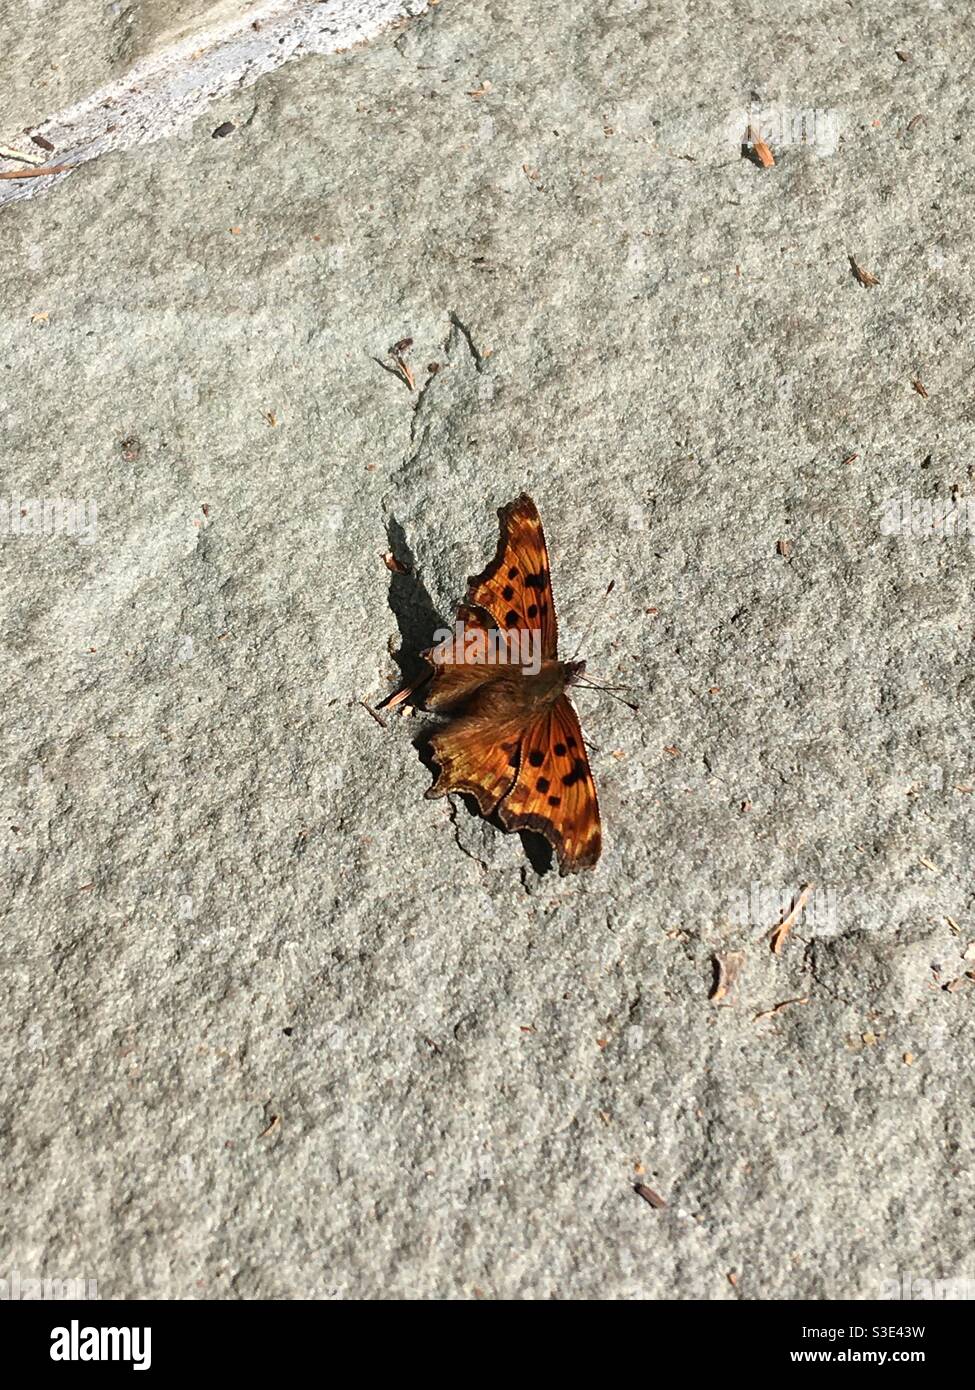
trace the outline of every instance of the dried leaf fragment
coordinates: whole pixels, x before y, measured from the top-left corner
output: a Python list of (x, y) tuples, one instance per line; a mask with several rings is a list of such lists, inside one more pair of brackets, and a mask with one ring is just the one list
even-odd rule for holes
[(749, 125), (746, 132), (745, 145), (750, 148), (761, 167), (766, 168), (774, 167), (775, 158), (766, 142), (762, 139), (759, 132)]
[(716, 1003), (727, 997), (741, 974), (745, 959), (744, 952), (728, 952), (726, 953), (715, 953), (713, 957), (713, 965), (715, 973), (714, 981), (709, 998), (712, 1003)]
[(860, 284), (866, 287), (876, 286), (880, 282), (871, 272), (860, 266), (854, 257), (851, 254), (848, 258), (854, 276)]
[(411, 392), (415, 391), (415, 380), (414, 373), (405, 360), (405, 353), (413, 346), (413, 340), (410, 336), (396, 342), (389, 350), (389, 354), (394, 364), (393, 375), (398, 375)]
[(392, 552), (386, 552), (383, 556), (384, 563), (391, 572), (403, 575), (411, 573), (409, 566), (400, 561)]
[(929, 395), (929, 393), (921, 381), (917, 379), (913, 379), (911, 383), (913, 388), (922, 398), (927, 399)]
[(814, 885), (808, 884), (802, 886), (798, 895), (794, 898), (790, 909), (779, 924), (773, 929), (770, 940), (770, 946), (774, 955), (781, 955), (783, 949), (788, 936), (814, 891)]
[(805, 996), (787, 999), (780, 1002), (771, 1008), (754, 1014), (753, 1023), (768, 1018), (777, 1016), (790, 1006), (797, 1005), (802, 1005), (807, 1004), (810, 1000), (810, 996)]
[(634, 1191), (645, 1201), (655, 1209), (663, 1209), (667, 1207), (667, 1201), (653, 1190), (643, 1183), (639, 1183), (634, 1185)]

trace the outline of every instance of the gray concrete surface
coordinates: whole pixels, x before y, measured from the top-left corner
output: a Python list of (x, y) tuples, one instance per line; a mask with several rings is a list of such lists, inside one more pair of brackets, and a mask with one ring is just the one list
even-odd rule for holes
[(0, 56), (0, 128), (11, 126), (31, 127), (43, 121), (51, 111), (81, 99), (94, 88), (128, 71), (135, 63), (170, 42), (255, 8), (261, 0), (106, 0), (81, 5), (75, 0), (24, 0), (20, 5), (4, 7), (4, 44)]
[[(208, 5), (149, 4), (111, 7), (116, 19), (106, 53), (94, 32), (77, 65), (36, 63), (28, 47), (15, 36), (11, 48), (16, 61), (0, 59), (0, 83), (9, 74), (7, 105), (0, 105), (0, 206), (50, 194), (52, 188), (92, 159), (164, 140), (185, 139), (190, 159), (196, 135), (193, 123), (229, 94), (241, 109), (243, 93), (263, 76), (299, 58), (352, 50), (427, 10), (427, 0), (260, 0), (246, 4), (233, 0), (218, 0)], [(23, 111), (27, 90), (50, 102), (59, 96), (67, 104), (47, 106), (42, 117), (21, 128), (10, 112)], [(69, 24), (53, 30), (70, 49), (78, 47)], [(46, 44), (50, 27), (34, 23), (27, 31)], [(82, 34), (92, 28), (83, 12), (73, 12)], [(22, 177), (27, 164), (44, 166), (46, 173)], [(124, 44), (114, 43), (117, 28), (127, 37)], [(233, 129), (236, 122), (224, 122), (221, 136)], [(48, 75), (32, 83), (35, 70)]]
[[(186, 138), (96, 160), (46, 194), (0, 213), (3, 455), (10, 523), (2, 544), (4, 623), (3, 1264), (21, 1275), (96, 1278), (101, 1297), (871, 1298), (908, 1276), (972, 1278), (972, 614), (972, 521), (970, 28), (967, 5), (798, 3), (736, 6), (448, 1), (358, 52), (298, 62), (217, 103)], [(362, 706), (395, 688), (399, 647), (416, 645), (494, 550), (497, 506), (527, 487), (545, 518), (567, 649), (612, 577), (617, 586), (585, 649), (592, 674), (636, 688), (638, 715), (596, 692), (578, 694), (604, 810), (606, 851), (592, 875), (562, 881), (460, 805), (427, 801), (413, 717), (378, 726)], [(740, 112), (777, 103), (787, 115), (769, 171), (739, 156)], [(777, 956), (768, 947), (779, 898), (811, 881), (818, 892)], [(405, 335), (423, 392), (415, 396), (373, 361)], [(33, 498), (75, 501), (66, 534), (30, 534)], [(730, 995), (712, 1001), (713, 957), (737, 950), (744, 967)], [(416, 582), (383, 567), (389, 535)], [(956, 519), (927, 532), (923, 502)], [(633, 1191), (641, 1180), (668, 1202), (656, 1211)], [(849, 255), (880, 281), (857, 284)]]

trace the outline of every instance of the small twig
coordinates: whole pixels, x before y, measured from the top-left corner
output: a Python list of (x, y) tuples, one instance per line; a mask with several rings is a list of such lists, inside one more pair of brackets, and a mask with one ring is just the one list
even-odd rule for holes
[(793, 900), (790, 910), (778, 925), (773, 929), (770, 940), (770, 946), (773, 954), (780, 955), (790, 932), (801, 914), (814, 889), (814, 884), (805, 884), (801, 889), (798, 895)]
[(371, 716), (381, 728), (386, 729), (387, 725), (380, 715), (363, 699), (359, 701), (361, 705)]
[(663, 1209), (667, 1207), (667, 1201), (653, 1190), (643, 1183), (639, 1183), (634, 1185), (634, 1191), (645, 1201), (655, 1209)]
[(44, 164), (44, 156), (32, 152), (28, 152), (4, 145), (0, 145), (0, 157), (11, 159), (33, 166)]
[(415, 390), (415, 380), (412, 373), (405, 366), (401, 359), (395, 357), (392, 365), (380, 358), (373, 355), (372, 360), (384, 370), (405, 384), (410, 391)]
[(43, 166), (26, 170), (0, 171), (0, 179), (22, 179), (47, 176), (69, 171), (75, 167), (74, 165), (61, 164), (57, 165)]
[(803, 1005), (809, 1002), (809, 996), (803, 996), (784, 1000), (769, 1009), (758, 1012), (754, 1015), (753, 1022), (776, 1016), (792, 1005)]
[(411, 392), (415, 392), (415, 376), (405, 360), (405, 355), (413, 344), (413, 339), (408, 337), (397, 341), (389, 350), (389, 355), (395, 364), (398, 373)]
[(851, 254), (848, 259), (854, 276), (859, 283), (866, 287), (871, 287), (879, 284), (879, 280), (871, 272), (860, 266), (854, 257)]

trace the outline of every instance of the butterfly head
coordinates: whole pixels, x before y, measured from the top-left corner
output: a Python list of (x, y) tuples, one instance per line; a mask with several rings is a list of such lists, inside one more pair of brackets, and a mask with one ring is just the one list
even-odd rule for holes
[(581, 677), (585, 669), (585, 661), (563, 662), (556, 660), (550, 660), (542, 663), (541, 668), (535, 673), (523, 672), (522, 681), (530, 703), (537, 705), (548, 706), (558, 700), (573, 683)]

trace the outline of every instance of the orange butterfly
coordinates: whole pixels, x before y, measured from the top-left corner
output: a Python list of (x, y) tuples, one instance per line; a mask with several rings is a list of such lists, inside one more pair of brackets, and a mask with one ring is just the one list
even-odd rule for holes
[(505, 831), (528, 830), (542, 834), (556, 852), (562, 875), (594, 866), (601, 852), (601, 825), (596, 791), (577, 715), (565, 691), (585, 671), (585, 661), (558, 661), (557, 628), (546, 545), (537, 507), (524, 493), (498, 511), (501, 529), (497, 555), (481, 575), (469, 579), (466, 601), (458, 610), (453, 639), (423, 653), (434, 674), (424, 701), (428, 709), (450, 715), (448, 725), (431, 736), (430, 746), (440, 774), (426, 796), (437, 797), (456, 791), (473, 794), (484, 816), (497, 812)]

